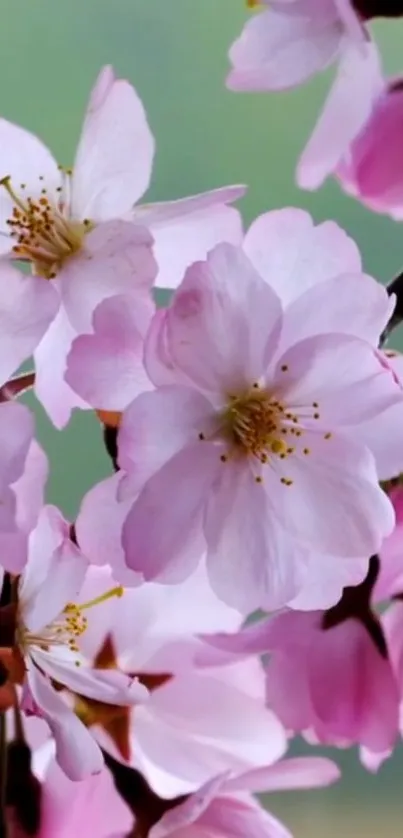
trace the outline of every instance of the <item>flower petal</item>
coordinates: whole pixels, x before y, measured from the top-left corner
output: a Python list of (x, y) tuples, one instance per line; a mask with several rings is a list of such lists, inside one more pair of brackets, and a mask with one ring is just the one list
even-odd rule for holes
[(285, 208), (261, 214), (251, 225), (245, 236), (243, 247), (255, 268), (279, 296), (284, 306), (295, 300), (305, 292), (322, 282), (343, 274), (359, 273), (361, 269), (361, 256), (355, 243), (334, 221), (326, 221), (319, 225), (315, 226), (309, 214), (301, 209)]
[(207, 544), (207, 567), (213, 589), (222, 600), (247, 615), (259, 607), (269, 610), (281, 607), (297, 594), (307, 560), (304, 549), (293, 543), (274, 516), (270, 515), (270, 508), (265, 490), (256, 480), (247, 463), (234, 464), (228, 463), (221, 464), (221, 475), (208, 495), (205, 525), (205, 533)]
[(46, 679), (35, 666), (31, 666), (28, 673), (29, 686), (34, 700), (38, 707), (41, 715), (49, 725), (56, 742), (56, 760), (70, 780), (80, 780), (91, 774), (97, 773), (103, 769), (103, 759), (101, 751), (91, 734), (68, 707)]
[(94, 485), (83, 498), (75, 525), (77, 541), (84, 554), (92, 564), (101, 565), (110, 565), (113, 571), (115, 580), (125, 585), (134, 586), (142, 582), (142, 575), (129, 570), (125, 564), (121, 538), (122, 528), (132, 503), (132, 499), (117, 501), (117, 489), (122, 476), (120, 472)]
[(61, 429), (68, 423), (72, 410), (76, 407), (87, 410), (89, 406), (68, 385), (64, 379), (68, 353), (72, 343), (77, 334), (71, 325), (62, 306), (56, 317), (37, 348), (34, 354), (36, 372), (35, 383), (35, 393), (56, 428)]
[(19, 583), (19, 597), (24, 625), (30, 631), (34, 633), (50, 623), (62, 612), (66, 604), (76, 598), (82, 584), (88, 564), (87, 561), (69, 537), (69, 526), (56, 507), (47, 506), (43, 508), (36, 527), (29, 536), (28, 562)]
[(137, 484), (137, 491), (142, 487), (147, 479), (183, 448), (198, 440), (199, 434), (209, 428), (213, 411), (210, 402), (196, 391), (189, 388), (172, 386), (139, 395), (126, 410), (123, 415), (118, 438), (120, 467), (130, 473), (130, 483), (134, 493), (134, 480)]
[(10, 485), (15, 483), (23, 474), (28, 453), (34, 434), (34, 419), (32, 414), (26, 406), (15, 402), (0, 403), (0, 494), (6, 491)]
[[(94, 333), (90, 335), (82, 335), (75, 339), (67, 359), (66, 382), (89, 404), (98, 409), (117, 411), (121, 411), (140, 393), (151, 388), (151, 384), (143, 365), (143, 336), (152, 315), (153, 306), (150, 297), (140, 301), (135, 295), (126, 294), (113, 297), (105, 300), (98, 305), (93, 316), (93, 325)], [(141, 333), (138, 328), (139, 318), (143, 321)]]
[(0, 287), (1, 291), (0, 308), (0, 382), (5, 382), (18, 368), (25, 361), (30, 357), (56, 315), (59, 307), (59, 298), (57, 293), (50, 283), (45, 282), (42, 278), (27, 276), (5, 262), (0, 262)]
[[(59, 196), (58, 190), (62, 182), (62, 176), (57, 164), (50, 151), (40, 139), (30, 132), (4, 119), (0, 119), (0, 146), (2, 150), (1, 158), (0, 179), (10, 177), (12, 187), (22, 198), (29, 197), (34, 200), (40, 197), (43, 187), (47, 189), (47, 197), (55, 203)], [(10, 229), (6, 222), (12, 215), (14, 203), (6, 190), (2, 187), (0, 191), (0, 253), (8, 253), (14, 243), (10, 236)]]
[(179, 368), (199, 387), (211, 392), (224, 392), (236, 387), (249, 386), (260, 378), (267, 365), (267, 360), (275, 350), (279, 339), (282, 320), (281, 304), (277, 296), (261, 278), (241, 249), (228, 244), (216, 246), (209, 254), (206, 261), (196, 263), (189, 268), (180, 287), (174, 296), (172, 304), (167, 316), (167, 339), (170, 355)]
[(144, 193), (150, 181), (154, 151), (154, 142), (142, 103), (133, 86), (126, 80), (116, 79), (110, 67), (104, 67), (99, 75), (89, 101), (75, 160), (72, 188), (72, 214), (76, 217), (101, 221), (119, 217), (129, 212), (132, 206)]
[[(291, 537), (299, 538), (314, 551), (344, 558), (360, 558), (377, 553), (384, 537), (390, 533), (394, 524), (393, 508), (385, 494), (379, 487), (373, 456), (362, 444), (340, 434), (333, 434), (331, 439), (325, 439), (323, 434), (304, 430), (303, 444), (310, 453), (306, 456), (298, 451), (282, 461), (278, 460), (275, 469), (264, 471), (263, 485), (266, 489), (268, 501), (279, 520)], [(280, 475), (292, 481), (292, 486), (281, 483)]]
[(106, 298), (120, 294), (134, 293), (143, 296), (150, 294), (157, 270), (156, 264), (151, 252), (152, 240), (151, 235), (147, 230), (127, 221), (110, 221), (99, 225), (86, 236), (85, 246), (76, 257), (68, 261), (59, 276), (62, 300), (72, 326), (79, 332), (92, 332), (92, 317), (97, 305)]
[(326, 177), (334, 171), (348, 148), (370, 116), (373, 104), (383, 87), (383, 80), (379, 54), (374, 43), (369, 41), (358, 46), (354, 44), (344, 50), (337, 76), (315, 128), (299, 160), (297, 171), (297, 183), (302, 188), (312, 190), (316, 189), (322, 184)]
[[(179, 451), (148, 481), (130, 511), (123, 528), (122, 540), (127, 564), (131, 569), (143, 573), (146, 580), (158, 579), (170, 583), (182, 581), (190, 574), (201, 555), (201, 517), (205, 502), (220, 465), (219, 450), (212, 444), (198, 442)], [(175, 485), (175, 500), (172, 504), (168, 500)]]
[(287, 307), (280, 347), (284, 348), (315, 334), (323, 334), (332, 332), (348, 334), (366, 341), (376, 347), (381, 335), (393, 312), (395, 300), (388, 295), (384, 286), (366, 274), (343, 274), (324, 281), (317, 285), (306, 290)]
[(302, 427), (326, 431), (346, 427), (351, 431), (355, 425), (359, 436), (361, 423), (380, 415), (393, 405), (400, 405), (403, 411), (403, 391), (391, 367), (385, 361), (383, 357), (366, 342), (347, 335), (331, 333), (307, 338), (297, 343), (285, 352), (278, 361), (274, 377), (276, 381), (276, 396), (286, 404), (288, 409), (297, 415), (301, 414), (300, 423)]
[(247, 789), (255, 793), (263, 793), (299, 789), (319, 788), (330, 785), (340, 778), (340, 771), (337, 765), (329, 759), (322, 757), (297, 757), (283, 759), (273, 764), (260, 768), (253, 769), (238, 778), (226, 780), (224, 788), (225, 792), (241, 791)]
[(181, 281), (188, 266), (198, 260), (205, 258), (210, 249), (219, 243), (226, 242), (233, 244), (242, 244), (242, 220), (239, 212), (228, 204), (236, 200), (244, 194), (245, 187), (234, 186), (215, 190), (196, 196), (175, 201), (137, 207), (134, 211), (134, 220), (147, 225), (154, 238), (154, 253), (158, 266), (158, 273), (156, 282), (160, 288), (177, 288)]
[(343, 31), (343, 26), (334, 7), (330, 2), (323, 4), (316, 15), (306, 10), (303, 3), (295, 4), (301, 6), (299, 14), (288, 14), (276, 9), (264, 11), (248, 21), (240, 37), (231, 47), (230, 57), (233, 68), (227, 79), (228, 88), (235, 90), (279, 90), (301, 84), (314, 74), (324, 69), (336, 58), (340, 48)]

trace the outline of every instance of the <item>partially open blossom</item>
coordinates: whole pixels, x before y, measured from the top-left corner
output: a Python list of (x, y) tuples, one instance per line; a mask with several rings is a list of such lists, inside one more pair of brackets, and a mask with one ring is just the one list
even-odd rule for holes
[[(127, 474), (120, 486), (120, 496), (135, 498), (122, 532), (128, 566), (146, 577), (171, 582), (184, 578), (195, 564), (195, 544), (206, 541), (208, 571), (216, 592), (244, 612), (259, 606), (273, 609), (297, 594), (309, 550), (347, 558), (364, 558), (377, 550), (394, 525), (391, 505), (377, 484), (375, 461), (360, 437), (360, 423), (374, 419), (393, 403), (403, 405), (401, 387), (369, 342), (336, 331), (337, 316), (329, 332), (300, 335), (287, 327), (292, 306), (282, 312), (281, 301), (240, 250), (225, 244), (214, 249), (206, 261), (191, 266), (168, 311), (157, 313), (149, 338), (145, 364), (157, 390), (139, 395), (125, 411), (119, 435), (119, 463)], [(385, 315), (383, 291), (378, 313), (380, 323)], [(316, 311), (315, 290), (321, 300), (320, 283), (309, 298)], [(361, 277), (363, 299), (367, 279)]]
[[(2, 295), (0, 308), (10, 309), (10, 294), (14, 306), (12, 313), (23, 325), (13, 339), (26, 358), (36, 347), (45, 330), (49, 327), (36, 353), (36, 391), (55, 424), (60, 426), (67, 422), (72, 406), (84, 406), (63, 381), (65, 357), (74, 335), (90, 330), (93, 310), (100, 301), (116, 293), (133, 293), (143, 309), (148, 304), (149, 317), (152, 310), (150, 291), (157, 274), (157, 266), (151, 251), (153, 242), (159, 267), (159, 281), (163, 284), (178, 283), (184, 267), (193, 259), (204, 255), (208, 247), (220, 240), (238, 240), (241, 233), (240, 214), (225, 205), (243, 194), (244, 188), (231, 187), (181, 201), (133, 208), (147, 187), (151, 176), (154, 142), (141, 101), (128, 81), (116, 79), (111, 68), (107, 67), (101, 71), (90, 98), (72, 170), (58, 166), (50, 151), (36, 136), (4, 119), (0, 120), (0, 141), (2, 149), (0, 203), (0, 254), (27, 262), (36, 276), (25, 282), (6, 265), (0, 271)], [(41, 319), (42, 333), (25, 337), (26, 318)]]
[[(400, 144), (400, 140), (403, 124), (403, 84), (401, 79), (392, 79), (385, 83), (372, 104), (372, 109), (361, 129), (343, 153), (336, 169), (335, 174), (344, 188), (374, 211), (385, 213), (397, 220), (403, 220), (403, 165)], [(344, 115), (340, 112), (340, 117), (344, 120)]]
[[(360, 585), (345, 588), (339, 603), (327, 611), (298, 612), (286, 611), (245, 629), (239, 634), (207, 639), (221, 649), (238, 656), (269, 652), (267, 671), (267, 701), (291, 733), (305, 733), (309, 741), (345, 747), (354, 744), (361, 744), (363, 763), (373, 771), (394, 748), (399, 730), (399, 707), (401, 695), (395, 669), (395, 653), (388, 641), (387, 622), (376, 613), (375, 606), (379, 596), (393, 590), (391, 568), (387, 566), (384, 580), (378, 558), (372, 557), (366, 579)], [(394, 561), (394, 578), (401, 578), (401, 567)]]
[[(74, 780), (101, 769), (102, 757), (98, 746), (55, 688), (56, 684), (67, 689), (73, 694), (82, 694), (101, 701), (125, 705), (145, 700), (148, 691), (133, 679), (116, 670), (94, 672), (78, 647), (78, 638), (86, 632), (92, 607), (98, 606), (98, 598), (78, 605), (77, 601), (88, 565), (82, 554), (69, 538), (69, 527), (55, 507), (44, 507), (39, 517), (38, 524), (29, 536), (28, 561), (17, 583), (16, 596), (6, 608), (15, 615), (14, 639), (10, 643), (10, 654), (4, 658), (12, 682), (23, 686), (23, 709), (46, 720), (56, 740), (56, 756), (66, 773)], [(122, 595), (122, 588), (115, 588), (100, 595), (101, 604), (105, 598)]]

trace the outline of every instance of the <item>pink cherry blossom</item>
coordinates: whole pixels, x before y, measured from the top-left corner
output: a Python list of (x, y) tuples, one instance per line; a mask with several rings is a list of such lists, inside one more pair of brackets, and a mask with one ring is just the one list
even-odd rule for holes
[[(79, 650), (77, 638), (86, 631), (88, 623), (87, 613), (97, 602), (76, 603), (88, 565), (82, 554), (69, 538), (69, 527), (55, 507), (43, 507), (36, 528), (30, 533), (28, 561), (19, 580), (16, 638), (18, 653), (23, 658), (25, 674), (23, 706), (26, 712), (35, 714), (46, 720), (56, 740), (56, 756), (67, 775), (76, 780), (101, 768), (102, 757), (98, 747), (87, 730), (52, 685), (53, 681), (73, 692), (105, 702), (125, 705), (145, 700), (148, 691), (140, 684), (117, 671), (93, 671)], [(120, 595), (120, 589), (114, 589), (105, 596)]]
[(245, 628), (238, 634), (206, 636), (206, 640), (234, 660), (253, 654), (270, 653), (267, 669), (267, 702), (291, 733), (303, 733), (311, 743), (330, 744), (343, 747), (354, 744), (360, 744), (362, 760), (368, 769), (376, 770), (384, 759), (391, 754), (396, 742), (399, 726), (399, 708), (401, 693), (401, 618), (400, 606), (393, 606), (380, 618), (375, 607), (384, 597), (393, 595), (402, 577), (402, 557), (399, 562), (385, 547), (381, 560), (372, 557), (366, 579), (355, 587), (346, 587), (339, 603), (326, 611), (287, 611)]
[[(301, 583), (300, 567), (306, 564), (308, 550), (348, 558), (363, 558), (378, 550), (383, 537), (394, 527), (390, 503), (378, 486), (374, 457), (361, 441), (361, 422), (378, 417), (391, 404), (402, 404), (402, 390), (391, 372), (368, 342), (337, 331), (337, 317), (329, 333), (294, 338), (287, 328), (288, 309), (282, 312), (281, 302), (268, 283), (263, 280), (240, 249), (225, 245), (215, 248), (205, 261), (190, 267), (168, 310), (157, 316), (146, 354), (146, 368), (157, 390), (139, 395), (124, 413), (119, 436), (119, 462), (126, 474), (119, 487), (120, 498), (133, 496), (133, 504), (123, 528), (123, 545), (129, 567), (149, 579), (174, 582), (190, 573), (198, 554), (193, 545), (205, 539), (209, 574), (217, 594), (244, 612), (259, 607), (274, 608), (294, 598)], [(378, 317), (383, 320), (385, 291), (381, 291)], [(365, 298), (365, 276), (360, 277)], [(313, 288), (310, 304), (316, 305)]]
[[(120, 669), (136, 676), (151, 691), (148, 703), (121, 714), (119, 725), (97, 715), (97, 708), (93, 707), (91, 731), (101, 746), (115, 758), (139, 770), (156, 793), (165, 798), (189, 793), (218, 773), (229, 770), (235, 776), (253, 768), (270, 764), (282, 755), (286, 746), (284, 731), (273, 713), (264, 707), (264, 673), (258, 658), (227, 664), (227, 657), (199, 638), (200, 632), (235, 631), (241, 626), (241, 615), (220, 601), (210, 587), (203, 564), (203, 562), (187, 581), (172, 588), (150, 583), (126, 590), (119, 600), (111, 598), (94, 608), (93, 621), (78, 642), (86, 659), (115, 659)], [(109, 568), (94, 568), (88, 572), (81, 596), (92, 598), (113, 585)]]
[(21, 326), (2, 336), (23, 361), (36, 347), (37, 393), (55, 424), (61, 427), (68, 420), (72, 406), (86, 406), (69, 388), (63, 378), (66, 355), (74, 337), (91, 329), (92, 314), (98, 302), (117, 293), (133, 293), (144, 309), (148, 301), (148, 317), (152, 310), (150, 291), (157, 274), (157, 266), (151, 251), (154, 242), (161, 284), (178, 284), (187, 264), (220, 240), (238, 241), (242, 233), (239, 213), (227, 205), (243, 194), (243, 187), (229, 187), (180, 201), (133, 208), (147, 187), (151, 176), (154, 142), (141, 101), (128, 81), (116, 79), (111, 68), (107, 67), (101, 71), (90, 97), (72, 171), (59, 167), (49, 150), (36, 136), (4, 119), (0, 120), (0, 136), (3, 168), (0, 195), (0, 253), (29, 262), (35, 275), (23, 285), (20, 277), (4, 264), (4, 301), (0, 304), (10, 322), (12, 318)]

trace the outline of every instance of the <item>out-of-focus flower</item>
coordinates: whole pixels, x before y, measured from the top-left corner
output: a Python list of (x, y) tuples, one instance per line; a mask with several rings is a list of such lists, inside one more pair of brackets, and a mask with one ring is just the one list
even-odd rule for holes
[[(399, 140), (403, 126), (403, 84), (401, 79), (393, 79), (385, 83), (372, 103), (372, 109), (361, 129), (346, 149), (342, 149), (343, 153), (334, 172), (344, 189), (373, 210), (387, 214), (397, 220), (403, 220), (403, 164)], [(341, 120), (346, 117), (340, 112)]]
[[(234, 776), (252, 768), (271, 764), (284, 753), (286, 742), (282, 726), (264, 704), (264, 672), (257, 656), (228, 667), (226, 657), (199, 638), (200, 632), (235, 631), (241, 626), (241, 615), (221, 602), (212, 591), (202, 562), (197, 570), (185, 583), (169, 587), (149, 583), (137, 588), (127, 589), (121, 600), (108, 599), (95, 609), (88, 629), (78, 641), (85, 657), (92, 660), (95, 669), (115, 664), (129, 675), (138, 679), (150, 692), (149, 702), (134, 709), (108, 706), (81, 696), (74, 708), (102, 747), (115, 758), (141, 772), (155, 793), (167, 798), (189, 793), (222, 771), (230, 771)], [(97, 597), (99, 591), (107, 590), (114, 583), (108, 568), (90, 568), (81, 597)]]
[(382, 15), (399, 16), (402, 11), (393, 3), (385, 9), (380, 2), (354, 2), (347, 0), (262, 0), (260, 13), (254, 15), (230, 50), (232, 68), (227, 81), (229, 87), (236, 90), (280, 90), (301, 84), (331, 64), (338, 62), (336, 78), (316, 126), (298, 164), (297, 179), (300, 186), (309, 189), (317, 189), (328, 174), (334, 171), (347, 148), (370, 116), (374, 101), (382, 89), (382, 77), (378, 52), (370, 37), (366, 22), (373, 17)]
[(397, 515), (397, 525), (392, 535), (385, 540), (379, 557), (371, 557), (367, 578), (358, 585), (345, 588), (339, 603), (326, 611), (287, 611), (245, 628), (238, 634), (207, 636), (206, 640), (234, 660), (253, 654), (270, 653), (267, 666), (267, 703), (278, 715), (290, 733), (303, 733), (310, 742), (346, 747), (356, 744), (361, 746), (361, 759), (368, 769), (374, 771), (393, 750), (399, 731), (399, 709), (402, 704), (402, 644), (401, 640), (402, 612), (400, 603), (393, 604), (380, 616), (376, 606), (403, 594), (403, 568), (401, 489), (393, 497)]
[[(133, 504), (123, 528), (123, 542), (128, 566), (148, 578), (171, 583), (187, 576), (198, 559), (194, 544), (207, 543), (207, 568), (217, 594), (246, 613), (257, 607), (276, 608), (297, 595), (309, 551), (348, 558), (362, 558), (377, 551), (384, 537), (393, 527), (392, 506), (378, 486), (375, 462), (361, 435), (361, 424), (378, 417), (393, 404), (403, 405), (401, 387), (373, 346), (360, 338), (365, 326), (356, 326), (359, 338), (346, 334), (341, 305), (324, 334), (304, 323), (300, 307), (298, 321), (291, 305), (283, 313), (280, 299), (240, 249), (225, 245), (215, 248), (205, 261), (191, 266), (168, 311), (156, 313), (147, 344), (146, 368), (157, 390), (139, 395), (124, 413), (119, 435), (119, 463), (127, 475), (119, 486), (120, 498), (133, 496)], [(385, 290), (361, 274), (362, 300), (371, 296), (371, 315), (380, 327), (389, 307)], [(323, 282), (311, 287), (308, 301), (316, 312), (323, 303)], [(400, 413), (395, 417), (396, 433), (401, 425)]]

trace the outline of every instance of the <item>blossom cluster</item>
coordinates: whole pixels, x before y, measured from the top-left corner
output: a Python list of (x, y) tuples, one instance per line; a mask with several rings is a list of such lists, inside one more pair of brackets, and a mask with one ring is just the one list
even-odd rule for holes
[[(292, 757), (287, 752), (294, 735), (311, 745), (358, 746), (362, 766), (375, 772), (399, 744), (403, 727), (403, 357), (385, 347), (385, 336), (400, 319), (400, 298), (364, 271), (356, 243), (332, 220), (316, 225), (307, 212), (289, 207), (263, 213), (246, 230), (236, 204), (246, 187), (234, 185), (164, 203), (139, 203), (151, 178), (155, 142), (143, 106), (133, 86), (104, 67), (91, 93), (72, 169), (60, 166), (40, 138), (2, 118), (0, 124), (0, 827), (8, 838), (196, 838), (291, 838), (287, 829), (260, 805), (256, 793), (326, 786), (339, 778), (338, 765), (320, 756)], [(231, 51), (230, 88), (275, 90), (299, 84), (338, 57), (338, 76), (324, 112), (299, 165), (299, 182), (313, 189), (332, 171), (351, 194), (397, 218), (403, 205), (397, 137), (387, 134), (399, 120), (400, 82), (384, 83), (367, 23), (378, 13), (376, 0), (261, 0)], [(92, 411), (100, 426), (100, 443), (110, 455), (111, 474), (78, 499), (79, 513), (73, 522), (46, 499), (50, 462), (36, 438), (33, 414), (20, 398), (29, 388), (62, 436), (73, 411)], [(156, 288), (173, 289), (168, 306), (155, 308)], [(391, 3), (390, 16), (399, 15), (399, 4)]]

